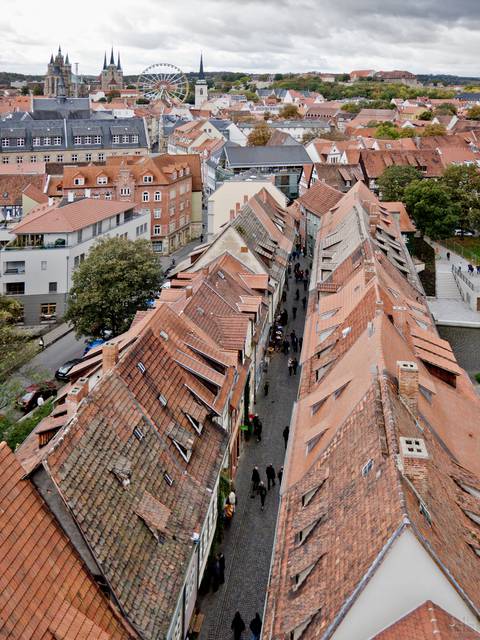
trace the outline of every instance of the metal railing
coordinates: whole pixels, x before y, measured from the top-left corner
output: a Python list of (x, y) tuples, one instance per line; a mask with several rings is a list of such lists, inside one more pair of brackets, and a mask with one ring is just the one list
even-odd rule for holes
[(473, 273), (466, 272), (461, 269), (461, 267), (458, 267), (452, 264), (452, 272), (455, 279), (459, 279), (472, 291), (480, 291), (480, 273), (474, 271)]

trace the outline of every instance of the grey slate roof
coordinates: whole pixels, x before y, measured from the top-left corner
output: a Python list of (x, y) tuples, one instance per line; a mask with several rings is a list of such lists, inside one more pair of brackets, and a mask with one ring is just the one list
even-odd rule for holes
[(38, 99), (33, 98), (32, 117), (35, 119), (51, 119), (56, 118), (81, 119), (90, 117), (90, 106), (88, 98), (44, 98)]
[[(300, 128), (317, 129), (323, 129), (330, 130), (330, 125), (328, 122), (318, 119), (302, 119), (300, 120), (289, 120), (268, 122), (268, 127), (275, 129), (289, 129), (293, 128), (296, 129)], [(242, 131), (252, 129), (259, 124), (257, 123), (239, 123), (238, 126)]]
[(313, 163), (303, 146), (271, 146), (241, 147), (225, 146), (226, 165), (230, 168), (267, 167), (290, 166), (300, 166)]

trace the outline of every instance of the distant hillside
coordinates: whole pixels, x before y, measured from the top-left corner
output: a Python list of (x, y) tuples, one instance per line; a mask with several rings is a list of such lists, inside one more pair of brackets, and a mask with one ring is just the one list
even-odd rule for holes
[(480, 79), (477, 77), (463, 77), (451, 75), (435, 74), (436, 75), (424, 74), (417, 74), (417, 78), (420, 82), (425, 83), (436, 83), (446, 85), (463, 85), (478, 84)]

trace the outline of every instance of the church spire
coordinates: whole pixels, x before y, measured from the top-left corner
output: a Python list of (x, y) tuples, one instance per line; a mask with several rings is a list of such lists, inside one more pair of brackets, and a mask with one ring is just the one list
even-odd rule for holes
[(50, 60), (50, 64), (53, 64), (54, 63), (54, 59), (53, 54), (52, 52)]
[(198, 79), (201, 80), (205, 80), (204, 68), (203, 67), (203, 53), (201, 53), (200, 64), (199, 74)]
[(68, 53), (67, 53), (65, 61), (65, 64), (68, 65), (69, 63), (69, 58)]
[(61, 47), (59, 43), (58, 54), (60, 57), (61, 55)]
[(118, 52), (117, 70), (121, 71), (122, 70), (120, 60), (120, 53)]
[(110, 62), (109, 64), (114, 66), (115, 65), (114, 58), (113, 50), (113, 46), (112, 45), (111, 52)]
[(107, 68), (107, 61), (106, 56), (106, 52), (105, 50), (104, 57), (103, 70), (106, 70)]

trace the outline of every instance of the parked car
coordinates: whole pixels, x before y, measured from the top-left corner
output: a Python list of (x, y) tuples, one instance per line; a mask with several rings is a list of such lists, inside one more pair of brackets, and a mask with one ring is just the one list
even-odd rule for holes
[(456, 229), (454, 235), (458, 237), (463, 235), (465, 237), (472, 237), (474, 236), (474, 232), (470, 230), (468, 230)]
[(101, 338), (94, 338), (92, 339), (86, 340), (86, 345), (83, 354), (84, 355), (90, 351), (90, 350), (95, 348), (103, 344), (106, 341)]
[(47, 381), (45, 382), (31, 385), (25, 389), (25, 393), (17, 400), (17, 407), (26, 413), (37, 407), (39, 397), (41, 397), (45, 400), (50, 397), (56, 395), (57, 389), (56, 385), (54, 381)]
[(71, 370), (74, 366), (82, 361), (82, 358), (76, 358), (66, 362), (61, 366), (57, 370), (55, 374), (55, 379), (63, 381), (69, 381), (69, 374)]

